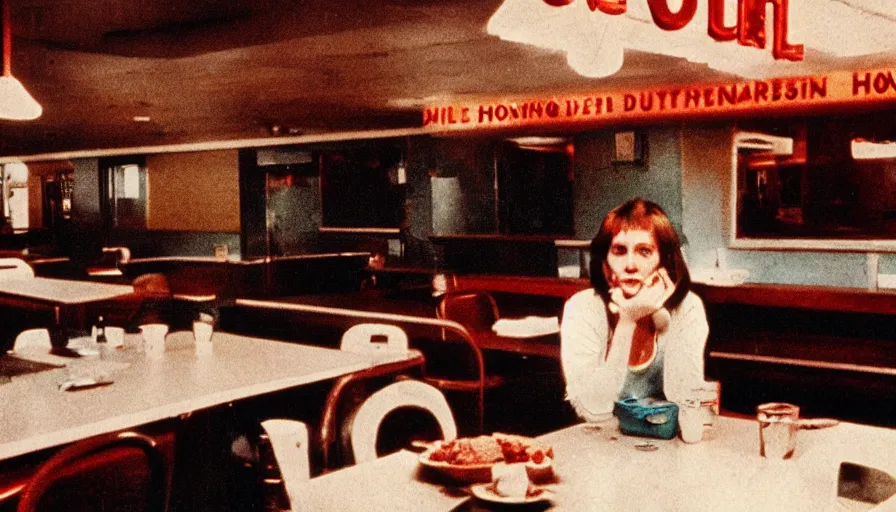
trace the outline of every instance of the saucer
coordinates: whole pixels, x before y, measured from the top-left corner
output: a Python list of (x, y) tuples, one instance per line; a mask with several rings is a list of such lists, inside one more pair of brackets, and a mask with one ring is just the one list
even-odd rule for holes
[(537, 503), (551, 499), (554, 493), (546, 488), (535, 487), (534, 493), (527, 493), (527, 496), (521, 497), (502, 496), (494, 491), (494, 483), (473, 484), (470, 488), (473, 495), (482, 500), (494, 503), (507, 504), (528, 504)]

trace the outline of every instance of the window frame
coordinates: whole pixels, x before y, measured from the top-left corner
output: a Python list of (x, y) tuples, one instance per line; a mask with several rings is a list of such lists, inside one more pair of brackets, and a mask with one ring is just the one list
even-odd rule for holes
[(728, 205), (728, 244), (730, 249), (755, 250), (784, 250), (807, 251), (852, 252), (896, 253), (896, 239), (864, 239), (810, 238), (738, 238), (738, 231), (738, 156), (739, 144), (752, 135), (748, 133), (735, 130), (732, 134), (731, 142)]
[[(104, 227), (110, 230), (148, 230), (149, 198), (149, 179), (145, 155), (105, 158), (99, 162), (101, 205), (101, 209)], [(118, 200), (126, 198), (116, 196), (116, 184), (115, 173), (116, 169), (135, 164), (139, 169), (138, 183), (139, 191), (139, 197), (135, 198), (135, 204), (139, 205), (142, 218), (139, 222), (122, 224), (119, 214)]]

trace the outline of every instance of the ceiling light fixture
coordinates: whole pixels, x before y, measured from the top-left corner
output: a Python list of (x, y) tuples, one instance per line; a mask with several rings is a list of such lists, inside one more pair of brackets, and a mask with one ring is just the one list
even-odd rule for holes
[(32, 120), (38, 118), (42, 113), (42, 107), (26, 90), (22, 84), (11, 75), (12, 41), (12, 35), (10, 15), (10, 0), (0, 0), (2, 4), (3, 66), (2, 76), (0, 76), (0, 119), (21, 120)]

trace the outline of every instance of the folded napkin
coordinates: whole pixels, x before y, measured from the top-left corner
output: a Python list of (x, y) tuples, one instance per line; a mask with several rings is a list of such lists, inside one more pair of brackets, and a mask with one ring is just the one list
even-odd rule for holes
[(110, 379), (98, 379), (86, 377), (70, 379), (59, 384), (59, 389), (63, 391), (74, 391), (110, 385), (114, 382)]
[(527, 338), (557, 333), (560, 329), (558, 317), (550, 317), (529, 316), (519, 319), (500, 319), (494, 323), (492, 328), (495, 333), (501, 336)]
[(65, 391), (71, 391), (109, 385), (114, 382), (113, 376), (119, 371), (130, 366), (129, 363), (82, 358), (68, 363), (68, 377), (59, 384), (59, 389)]

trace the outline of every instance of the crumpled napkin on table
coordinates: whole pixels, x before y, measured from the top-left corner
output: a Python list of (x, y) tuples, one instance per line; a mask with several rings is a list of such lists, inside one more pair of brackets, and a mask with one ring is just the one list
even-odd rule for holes
[(113, 378), (114, 374), (121, 370), (130, 366), (128, 363), (90, 359), (87, 360), (82, 359), (70, 362), (67, 366), (68, 374), (67, 379), (59, 384), (59, 389), (65, 391), (70, 391), (108, 385), (114, 382)]
[(560, 329), (558, 317), (526, 316), (528, 317), (517, 319), (500, 319), (493, 324), (492, 331), (501, 336), (527, 338), (557, 333)]

